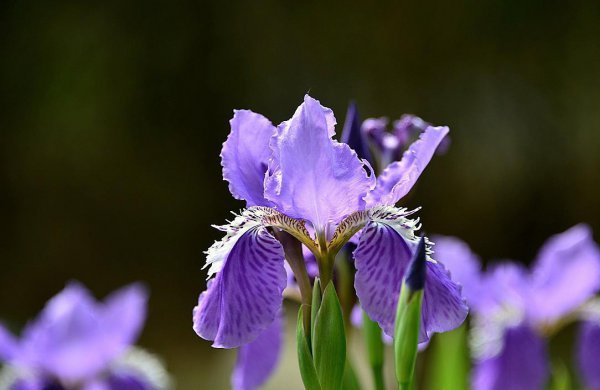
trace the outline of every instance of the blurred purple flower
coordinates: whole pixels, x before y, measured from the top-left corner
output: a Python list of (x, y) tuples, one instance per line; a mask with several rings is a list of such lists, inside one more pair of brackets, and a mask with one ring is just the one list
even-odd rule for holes
[[(417, 139), (431, 124), (414, 115), (405, 114), (398, 120), (394, 121), (392, 130), (388, 131), (389, 122), (387, 118), (368, 118), (361, 124), (356, 105), (353, 101), (349, 106), (341, 138), (342, 142), (346, 143), (357, 152), (358, 156), (365, 159), (378, 170), (382, 170), (392, 162), (400, 160), (405, 150), (413, 140)], [(446, 136), (438, 145), (436, 152), (442, 154), (446, 152), (449, 146), (450, 139)]]
[[(276, 237), (279, 230), (283, 230), (295, 237), (319, 259), (324, 250), (333, 255), (359, 231), (360, 237), (354, 256), (356, 269), (355, 288), (362, 305), (389, 335), (393, 334), (394, 314), (403, 275), (418, 242), (415, 232), (419, 228), (418, 221), (407, 218), (413, 212), (394, 206), (412, 187), (431, 159), (436, 149), (449, 130), (445, 127), (428, 127), (404, 155), (401, 161), (393, 164), (375, 181), (369, 162), (360, 159), (348, 145), (334, 140), (336, 122), (332, 111), (307, 95), (290, 120), (276, 127), (265, 117), (247, 110), (234, 111), (230, 134), (221, 152), (224, 179), (228, 181), (230, 191), (235, 198), (245, 200), (248, 208), (227, 225), (219, 228), (227, 234), (206, 252), (210, 279), (206, 291), (201, 294), (193, 315), (194, 330), (202, 338), (213, 341), (213, 347), (234, 348), (246, 345), (256, 351), (266, 349), (253, 347), (250, 343), (262, 343), (262, 333), (272, 331), (272, 325), (281, 310), (282, 294), (288, 283), (284, 261), (284, 249)], [(450, 279), (445, 269), (435, 260), (428, 258), (421, 341), (425, 341), (431, 333), (452, 330), (464, 320), (468, 311), (458, 288)], [(250, 361), (258, 365), (258, 360), (243, 358), (249, 354), (241, 350), (238, 362)], [(276, 354), (265, 354), (264, 359), (271, 361)], [(243, 374), (249, 371), (239, 366), (235, 371)], [(250, 378), (244, 383), (258, 383), (257, 378)], [(271, 363), (263, 362), (260, 367), (271, 367)], [(244, 382), (234, 377), (234, 384)]]
[[(147, 292), (140, 284), (133, 284), (112, 294), (103, 302), (97, 302), (82, 285), (73, 282), (49, 301), (36, 320), (29, 323), (24, 330), (21, 338), (17, 339), (0, 325), (0, 361), (5, 362), (15, 381), (9, 390), (26, 389), (69, 389), (73, 388), (115, 390), (123, 388), (113, 384), (120, 383), (117, 374), (126, 376), (140, 384), (137, 388), (145, 390), (158, 390), (165, 387), (157, 387), (150, 379), (143, 376), (144, 369), (126, 361), (131, 347), (141, 331), (146, 315)], [(131, 390), (137, 387), (126, 387)]]
[(472, 382), (474, 390), (533, 390), (543, 388), (548, 379), (549, 369), (544, 336), (564, 319), (582, 306), (600, 287), (600, 249), (593, 240), (591, 230), (586, 225), (578, 225), (549, 239), (541, 249), (531, 271), (515, 263), (502, 263), (482, 273), (479, 261), (466, 244), (455, 238), (447, 237), (436, 237), (436, 252), (438, 259), (448, 267), (454, 279), (463, 285), (463, 291), (474, 316), (472, 344), (476, 364)]

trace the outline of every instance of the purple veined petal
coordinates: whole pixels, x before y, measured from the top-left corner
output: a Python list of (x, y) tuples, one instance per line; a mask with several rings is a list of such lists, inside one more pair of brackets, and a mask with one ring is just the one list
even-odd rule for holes
[(291, 119), (278, 127), (277, 135), (270, 141), (273, 154), (265, 180), (265, 197), (274, 203), (277, 210), (293, 218), (309, 220), (317, 231), (324, 232), (328, 223), (337, 223), (345, 216), (355, 211), (364, 209), (364, 197), (374, 184), (374, 178), (368, 175), (364, 168), (368, 163), (360, 160), (349, 146), (333, 140), (335, 119), (331, 110), (324, 107), (316, 100), (306, 95), (303, 103), (298, 108)]
[(462, 286), (462, 294), (467, 300), (468, 305), (475, 310), (479, 307), (486, 304), (486, 290), (481, 286), (483, 277), (481, 267), (481, 262), (478, 256), (474, 254), (467, 244), (461, 240), (455, 237), (445, 236), (435, 236), (432, 240), (436, 243), (434, 248), (436, 260), (443, 264), (450, 273), (452, 280), (458, 283)]
[(104, 350), (108, 359), (112, 359), (120, 354), (135, 342), (145, 322), (148, 297), (148, 293), (145, 287), (140, 284), (132, 284), (113, 293), (105, 300), (103, 311), (103, 331), (105, 339)]
[(427, 261), (426, 279), (423, 298), (422, 309), (422, 313), (419, 342), (424, 342), (428, 341), (433, 333), (440, 333), (452, 330), (460, 326), (464, 321), (468, 314), (468, 308), (462, 295), (460, 286), (455, 283), (450, 277), (450, 275), (443, 265), (439, 262)]
[(363, 229), (357, 248), (353, 254), (356, 269), (355, 280), (355, 289), (362, 308), (368, 313), (369, 317), (378, 323), (389, 336), (393, 336), (396, 309), (401, 285), (412, 255), (409, 245), (391, 226), (383, 223), (369, 222)]
[(66, 382), (78, 382), (95, 375), (106, 367), (111, 357), (105, 353), (105, 342), (100, 307), (88, 291), (81, 285), (77, 283), (70, 283), (64, 290), (50, 300), (36, 320), (31, 323), (26, 327), (21, 341), (22, 351), (20, 358), (21, 362), (46, 372)]
[(252, 390), (257, 389), (267, 381), (275, 370), (280, 358), (283, 341), (283, 322), (280, 314), (278, 315), (271, 325), (266, 329), (252, 342), (240, 347), (238, 353), (236, 364), (231, 378), (233, 390)]
[[(355, 280), (355, 289), (361, 305), (371, 318), (378, 323), (389, 336), (393, 335), (397, 302), (404, 276), (418, 241), (414, 235), (414, 231), (403, 227), (409, 220), (414, 227), (414, 221), (405, 219), (392, 224), (375, 221), (369, 222), (362, 231), (358, 246), (354, 253), (356, 271)], [(422, 315), (422, 330), (419, 342), (426, 342), (430, 333), (447, 331), (459, 326), (465, 319), (468, 309), (461, 296), (459, 286), (450, 280), (448, 272), (438, 263), (428, 259)]]
[(236, 199), (246, 200), (248, 207), (259, 205), (268, 206), (269, 202), (264, 199), (264, 179), (270, 157), (272, 153), (268, 143), (277, 130), (268, 119), (261, 115), (248, 110), (234, 110), (234, 117), (230, 120), (231, 132), (223, 145), (221, 155), (223, 171), (223, 178), (229, 182), (229, 190)]
[(578, 225), (561, 234), (551, 237), (541, 249), (532, 271), (532, 277), (533, 301), (528, 306), (532, 320), (552, 322), (575, 309), (594, 295), (600, 287), (600, 250), (597, 244), (593, 241), (591, 230), (587, 225)]
[(11, 361), (15, 358), (18, 353), (19, 349), (19, 344), (17, 340), (12, 333), (5, 328), (1, 323), (0, 325), (0, 362), (6, 362)]
[(205, 339), (214, 341), (213, 346), (221, 348), (235, 348), (252, 341), (267, 327), (271, 324), (280, 309), (283, 299), (282, 295), (287, 283), (283, 250), (279, 242), (263, 227), (259, 225), (245, 230), (232, 246), (224, 261), (221, 269), (213, 280), (209, 281), (207, 290), (200, 295), (198, 304), (194, 309), (193, 315), (194, 329), (199, 336)]
[(372, 156), (366, 141), (364, 134), (361, 130), (361, 125), (360, 118), (356, 104), (352, 101), (348, 107), (348, 108), (341, 137), (341, 142), (349, 145), (357, 154), (359, 158), (367, 161), (372, 164), (373, 162)]
[(409, 192), (430, 161), (440, 143), (449, 132), (448, 127), (428, 127), (421, 135), (419, 139), (412, 144), (404, 153), (401, 161), (390, 164), (377, 179), (377, 186), (366, 196), (367, 207), (373, 207), (379, 205), (394, 205)]
[(600, 390), (600, 323), (591, 321), (581, 323), (577, 343), (577, 362), (580, 374), (587, 389), (592, 390)]
[(476, 362), (472, 378), (472, 390), (542, 390), (549, 377), (548, 359), (545, 342), (526, 325), (506, 329), (503, 347), (500, 353), (496, 356)]

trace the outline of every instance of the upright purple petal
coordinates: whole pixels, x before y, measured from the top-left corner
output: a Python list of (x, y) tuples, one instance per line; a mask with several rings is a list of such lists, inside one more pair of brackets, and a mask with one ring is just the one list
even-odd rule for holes
[(393, 205), (406, 195), (414, 185), (419, 177), (426, 167), (431, 159), (440, 143), (449, 132), (448, 127), (428, 127), (403, 155), (402, 160), (391, 164), (386, 168), (378, 178), (375, 189), (368, 194), (366, 198), (368, 208), (378, 205)]
[(274, 322), (257, 337), (254, 341), (239, 348), (237, 360), (232, 376), (232, 386), (234, 390), (253, 390), (258, 388), (269, 379), (278, 364), (281, 352), (283, 341), (283, 325), (281, 316), (277, 316)]
[[(370, 222), (362, 231), (358, 246), (354, 254), (355, 264), (357, 271), (355, 277), (355, 289), (361, 305), (368, 314), (370, 318), (377, 322), (388, 335), (393, 336), (396, 308), (399, 294), (404, 276), (411, 259), (417, 243), (416, 239), (410, 242), (393, 227), (385, 223), (377, 222)], [(460, 288), (450, 280), (448, 274), (440, 264), (428, 260), (422, 317), (422, 332), (419, 342), (425, 342), (431, 333), (451, 330), (460, 325), (466, 317), (468, 310), (460, 294)]]
[(361, 161), (349, 146), (333, 140), (335, 119), (331, 110), (321, 106), (319, 102), (307, 95), (290, 120), (281, 124), (278, 129), (277, 136), (272, 139), (273, 158), (270, 163), (265, 182), (265, 197), (274, 203), (279, 211), (291, 217), (305, 219), (311, 222), (317, 231), (325, 231), (327, 223), (337, 223), (345, 216), (355, 211), (364, 209), (364, 197), (371, 188), (374, 180), (366, 172)]
[(199, 336), (208, 340), (214, 340), (213, 347), (234, 348), (252, 341), (273, 322), (282, 304), (282, 294), (287, 282), (283, 250), (279, 242), (263, 226), (255, 226), (242, 233), (227, 255), (221, 270), (209, 284), (207, 290), (200, 295), (198, 305), (193, 309), (194, 329)]
[(221, 155), (224, 179), (228, 181), (230, 191), (236, 199), (246, 200), (247, 207), (270, 204), (264, 198), (264, 179), (271, 153), (269, 142), (276, 129), (269, 120), (261, 115), (248, 110), (234, 110), (234, 117), (230, 120), (231, 131), (222, 149)]
[(530, 328), (526, 326), (519, 326), (506, 329), (502, 351), (496, 356), (476, 362), (472, 379), (472, 390), (542, 390), (549, 377), (548, 358), (544, 341)]
[(419, 342), (424, 342), (430, 339), (431, 333), (438, 333), (450, 331), (460, 326), (466, 318), (468, 313), (468, 308), (461, 294), (461, 288), (451, 279), (449, 274), (442, 264), (438, 262), (427, 261), (427, 267), (425, 287), (423, 298), (422, 313)]
[(105, 336), (105, 349), (110, 357), (115, 357), (135, 342), (145, 322), (148, 293), (144, 286), (140, 284), (132, 284), (111, 294), (105, 301), (103, 317), (103, 328)]
[(437, 236), (432, 238), (435, 243), (435, 258), (445, 266), (450, 273), (452, 280), (458, 283), (462, 286), (462, 294), (467, 300), (470, 307), (476, 306), (480, 302), (484, 292), (481, 285), (482, 272), (480, 259), (474, 254), (466, 243), (455, 237), (443, 236)]
[(575, 309), (591, 297), (600, 287), (600, 250), (597, 244), (593, 241), (591, 230), (587, 225), (578, 225), (561, 234), (551, 237), (541, 249), (532, 272), (532, 287), (534, 293), (532, 302), (528, 305), (531, 317), (537, 321), (553, 321)]
[(349, 145), (357, 154), (360, 159), (364, 159), (368, 161), (372, 164), (373, 160), (363, 132), (361, 130), (361, 125), (360, 118), (356, 104), (352, 101), (348, 107), (348, 108), (341, 137), (341, 142)]
[(106, 340), (99, 308), (95, 300), (84, 287), (76, 283), (71, 283), (62, 291), (48, 302), (46, 306), (37, 319), (26, 327), (22, 339), (22, 354), (19, 358), (40, 369), (66, 381), (76, 382), (94, 375), (105, 368), (112, 356), (106, 351)]
[(587, 321), (581, 324), (577, 344), (577, 362), (582, 379), (588, 390), (600, 390), (600, 323), (591, 321)]

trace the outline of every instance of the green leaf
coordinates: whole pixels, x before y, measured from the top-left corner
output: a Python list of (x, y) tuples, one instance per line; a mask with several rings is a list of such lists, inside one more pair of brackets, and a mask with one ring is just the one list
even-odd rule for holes
[(343, 379), (342, 390), (361, 390), (361, 386), (355, 371), (352, 364), (351, 364), (350, 360), (346, 360), (346, 362)]
[(413, 291), (403, 282), (398, 303), (395, 325), (394, 344), (395, 368), (397, 381), (400, 389), (410, 389), (413, 378), (418, 349), (419, 328), (421, 315), (421, 309), (423, 294), (423, 290)]
[(340, 390), (344, 373), (346, 358), (346, 344), (345, 331), (342, 310), (333, 283), (328, 283), (324, 291), (321, 306), (316, 317), (313, 341), (313, 355), (317, 374), (322, 390)]
[(373, 377), (375, 389), (378, 390), (385, 390), (385, 385), (383, 372), (384, 358), (384, 346), (381, 329), (377, 323), (369, 318), (366, 312), (363, 311), (363, 325), (362, 329), (366, 346), (368, 353), (368, 358)]
[(306, 390), (321, 390), (314, 363), (304, 330), (303, 319), (304, 305), (302, 305), (299, 310), (298, 317), (296, 334), (297, 342), (297, 348), (299, 367), (301, 375)]
[(312, 347), (311, 352), (314, 351), (314, 342), (315, 326), (317, 315), (320, 309), (322, 296), (321, 295), (321, 289), (320, 282), (319, 278), (315, 278), (313, 289), (312, 299), (311, 306), (311, 337), (312, 341), (311, 345)]
[(469, 356), (466, 329), (466, 323), (451, 332), (437, 334), (430, 347), (431, 359), (428, 365), (430, 373), (427, 379), (427, 388), (431, 390), (443, 389), (452, 390), (463, 390), (468, 389), (469, 373)]

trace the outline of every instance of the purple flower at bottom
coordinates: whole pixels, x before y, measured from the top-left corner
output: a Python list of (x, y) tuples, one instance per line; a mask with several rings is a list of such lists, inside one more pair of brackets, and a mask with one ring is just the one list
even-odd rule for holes
[(588, 390), (600, 390), (600, 321), (598, 319), (584, 321), (580, 327), (577, 343), (577, 362), (582, 379)]
[[(16, 338), (0, 325), (0, 361), (6, 364), (5, 375), (14, 377), (13, 384), (7, 387), (11, 390), (23, 389), (40, 390), (60, 389), (69, 390), (75, 387), (85, 390), (118, 390), (112, 383), (112, 373), (121, 373), (133, 376), (138, 374), (137, 381), (146, 385), (140, 389), (151, 390), (161, 390), (150, 379), (145, 377), (143, 368), (131, 362), (131, 356), (145, 356), (143, 352), (136, 352), (132, 347), (142, 328), (146, 314), (147, 291), (141, 285), (135, 284), (124, 288), (112, 294), (103, 302), (99, 302), (79, 283), (70, 283), (64, 290), (50, 300), (37, 318), (26, 326), (20, 339)], [(154, 359), (149, 357), (141, 360), (150, 361)]]
[(549, 368), (545, 337), (564, 319), (576, 311), (600, 289), (600, 249), (593, 240), (591, 230), (586, 225), (578, 225), (549, 239), (541, 249), (530, 271), (514, 263), (502, 263), (482, 273), (479, 261), (466, 244), (455, 238), (445, 237), (436, 237), (436, 252), (438, 259), (448, 267), (454, 279), (463, 285), (463, 291), (473, 314), (472, 347), (475, 363), (472, 382), (473, 390), (541, 390), (548, 380)]

